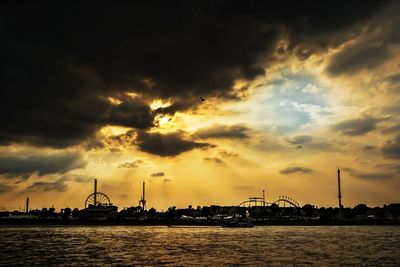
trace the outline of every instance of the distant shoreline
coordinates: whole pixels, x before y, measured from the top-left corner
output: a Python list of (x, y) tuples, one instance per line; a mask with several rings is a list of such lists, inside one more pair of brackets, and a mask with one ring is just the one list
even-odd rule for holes
[[(193, 222), (173, 221), (169, 222), (153, 221), (62, 221), (40, 220), (9, 219), (5, 220), (0, 220), (0, 226), (168, 226), (172, 227), (177, 226), (221, 226), (221, 222)], [(361, 221), (357, 222), (353, 221), (347, 221), (317, 222), (265, 222), (255, 221), (252, 223), (256, 226), (381, 226), (400, 226), (400, 222), (388, 221)]]

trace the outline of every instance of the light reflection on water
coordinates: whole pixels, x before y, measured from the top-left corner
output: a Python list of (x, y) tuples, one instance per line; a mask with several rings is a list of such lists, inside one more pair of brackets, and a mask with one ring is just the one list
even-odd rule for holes
[(103, 266), (108, 265), (147, 265), (178, 266), (198, 265), (219, 266), (223, 265), (278, 266), (302, 266), (306, 265), (325, 266), (400, 266), (400, 227), (392, 226), (347, 226), (343, 227), (331, 226), (312, 227), (288, 226), (272, 226), (248, 228), (186, 227), (101, 226), (89, 227), (80, 226), (66, 227), (0, 226), (0, 266), (59, 265)]

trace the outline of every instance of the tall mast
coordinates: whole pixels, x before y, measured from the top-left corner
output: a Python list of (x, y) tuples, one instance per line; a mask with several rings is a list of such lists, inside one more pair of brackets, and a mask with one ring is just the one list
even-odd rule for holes
[(30, 212), (29, 211), (29, 197), (27, 197), (26, 202), (26, 213)]
[(340, 169), (337, 170), (338, 184), (338, 196), (339, 212), (339, 217), (343, 216), (342, 215), (342, 208), (341, 197), (342, 199), (341, 190), (340, 175)]
[(265, 190), (263, 190), (263, 205), (265, 208)]
[(97, 179), (94, 179), (94, 206), (97, 206)]

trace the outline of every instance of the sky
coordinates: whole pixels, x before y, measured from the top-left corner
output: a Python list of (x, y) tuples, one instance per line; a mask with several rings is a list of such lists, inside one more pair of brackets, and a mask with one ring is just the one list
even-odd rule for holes
[(0, 71), (0, 210), (23, 209), (25, 198), (30, 197), (31, 208), (54, 207), (58, 209), (69, 207), (83, 208), (86, 198), (93, 190), (93, 179), (98, 178), (98, 190), (106, 194), (120, 208), (138, 205), (143, 180), (146, 184), (147, 205), (161, 211), (171, 206), (236, 205), (265, 191), (267, 202), (272, 202), (285, 194), (303, 205), (308, 203), (321, 207), (337, 206), (337, 167), (342, 171), (342, 202), (346, 208), (360, 203), (375, 206), (399, 202), (400, 176), (400, 7), (399, 1), (254, 1), (181, 1), (101, 1), (95, 2), (45, 1), (37, 3), (7, 1), (0, 3)]

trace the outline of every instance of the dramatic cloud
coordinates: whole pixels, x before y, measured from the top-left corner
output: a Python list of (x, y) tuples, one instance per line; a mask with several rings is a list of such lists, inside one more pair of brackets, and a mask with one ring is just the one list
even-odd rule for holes
[(225, 162), (219, 158), (217, 157), (206, 157), (205, 156), (204, 161), (213, 162), (219, 164), (225, 164)]
[(184, 152), (197, 148), (204, 148), (212, 146), (206, 143), (200, 143), (184, 139), (183, 133), (179, 132), (165, 134), (157, 133), (153, 133), (139, 132), (136, 139), (136, 143), (139, 149), (145, 152), (161, 156), (176, 156)]
[(63, 180), (56, 180), (58, 181), (48, 182), (41, 182), (43, 181), (36, 182), (31, 185), (30, 184), (27, 188), (28, 191), (41, 191), (45, 192), (50, 191), (64, 192), (66, 191), (68, 186), (65, 184)]
[(155, 172), (157, 173), (153, 173), (149, 176), (154, 177), (161, 177), (165, 176), (164, 172)]
[[(328, 72), (333, 75), (347, 74), (348, 75), (366, 69), (372, 69), (380, 65), (392, 55), (391, 51), (394, 44), (400, 44), (400, 35), (397, 29), (400, 27), (400, 21), (398, 14), (400, 11), (400, 4), (395, 2), (390, 6), (380, 16), (376, 17), (371, 21), (372, 25), (366, 25), (369, 29), (357, 38), (352, 44), (347, 46), (333, 57), (327, 69)], [(391, 75), (388, 80), (395, 80), (399, 77)]]
[(338, 131), (340, 132), (344, 135), (352, 136), (356, 136), (363, 135), (376, 129), (377, 123), (381, 121), (382, 119), (373, 118), (369, 117), (364, 117), (366, 118), (355, 119), (351, 119), (345, 120), (334, 125), (330, 128), (334, 131)]
[[(120, 2), (111, 4), (106, 2), (69, 4), (63, 2), (14, 4), (10, 3), (1, 3), (0, 14), (2, 19), (1, 66), (0, 144), (20, 143), (61, 148), (79, 144), (91, 138), (104, 125), (114, 125), (146, 130), (154, 124), (154, 114), (148, 106), (153, 98), (171, 99), (173, 103), (169, 111), (157, 112), (172, 112), (189, 109), (199, 104), (198, 97), (238, 98), (233, 88), (236, 80), (251, 80), (264, 73), (265, 64), (273, 64), (276, 54), (292, 53), (303, 60), (319, 51), (338, 46), (350, 37), (345, 32), (373, 15), (386, 1), (365, 1), (340, 1), (319, 2), (311, 1), (204, 1)], [(88, 149), (102, 144), (90, 143)], [(127, 95), (134, 92), (137, 96)]]
[(80, 154), (72, 153), (58, 153), (48, 155), (44, 154), (20, 155), (4, 155), (0, 156), (0, 174), (6, 175), (6, 176), (11, 178), (20, 176), (24, 178), (27, 178), (36, 172), (40, 176), (57, 173), (62, 174), (72, 170), (85, 167), (87, 163)]
[(137, 168), (138, 166), (143, 164), (144, 162), (142, 160), (138, 159), (132, 162), (128, 162), (122, 163), (117, 167), (120, 168)]
[(298, 166), (291, 166), (284, 169), (280, 170), (280, 173), (285, 175), (288, 174), (299, 173), (308, 174), (313, 172), (313, 170), (312, 169)]
[(13, 187), (6, 184), (0, 184), (0, 194), (1, 194), (9, 192), (13, 190)]
[(392, 140), (388, 140), (384, 142), (383, 143), (380, 147), (380, 150), (385, 157), (391, 158), (400, 159), (400, 135), (399, 135)]

